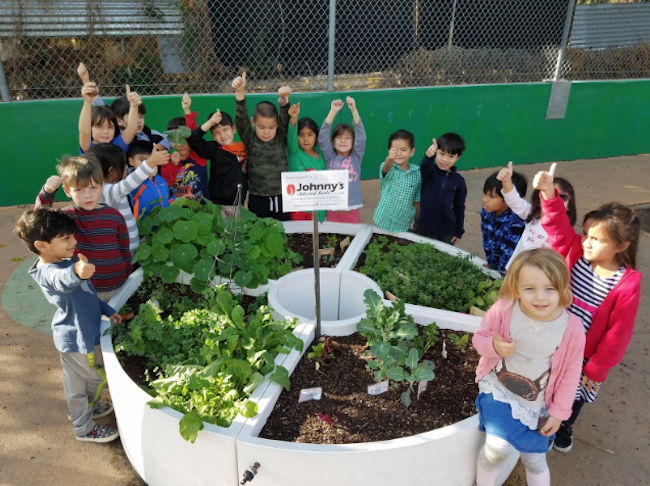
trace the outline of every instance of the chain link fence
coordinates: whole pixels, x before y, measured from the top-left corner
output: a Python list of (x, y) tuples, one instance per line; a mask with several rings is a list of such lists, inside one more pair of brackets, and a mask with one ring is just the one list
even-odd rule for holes
[(105, 97), (121, 95), (127, 82), (142, 95), (229, 92), (230, 81), (246, 68), (251, 91), (270, 92), (287, 83), (299, 91), (495, 83), (536, 82), (561, 78), (576, 79), (650, 78), (650, 1), (612, 0), (589, 6), (590, 0), (549, 0), (534, 2), (519, 0), (119, 0), (28, 0), (0, 1), (0, 54), (5, 77), (4, 91), (13, 100), (79, 97), (80, 83), (75, 67), (83, 61)]

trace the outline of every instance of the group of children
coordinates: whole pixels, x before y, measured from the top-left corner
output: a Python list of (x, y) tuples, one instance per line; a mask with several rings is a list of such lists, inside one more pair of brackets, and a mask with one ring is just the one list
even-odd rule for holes
[[(29, 272), (57, 310), (51, 326), (64, 371), (64, 389), (75, 438), (84, 441), (107, 442), (119, 436), (117, 430), (96, 424), (93, 419), (109, 414), (113, 407), (100, 399), (104, 384), (97, 322), (102, 314), (118, 324), (123, 318), (106, 303), (122, 287), (132, 270), (131, 257), (139, 243), (136, 220), (176, 197), (208, 199), (223, 206), (223, 217), (229, 217), (229, 206), (248, 191), (248, 208), (261, 217), (310, 219), (309, 213), (283, 213), (279, 173), (288, 170), (344, 169), (349, 171), (349, 210), (317, 214), (320, 220), (358, 223), (361, 200), (360, 171), (367, 137), (354, 99), (335, 100), (320, 129), (311, 118), (300, 118), (300, 104), (289, 105), (290, 88), (279, 89), (280, 114), (273, 103), (258, 102), (249, 121), (245, 95), (246, 73), (232, 81), (236, 96), (235, 119), (217, 109), (199, 128), (187, 94), (182, 99), (184, 116), (170, 120), (168, 130), (185, 125), (192, 130), (186, 144), (178, 144), (144, 125), (145, 108), (138, 94), (130, 91), (107, 108), (84, 67), (80, 66), (84, 101), (79, 124), (79, 156), (65, 157), (40, 191), (35, 208), (23, 213), (15, 232), (39, 258)], [(550, 447), (566, 452), (572, 447), (572, 427), (584, 403), (593, 403), (609, 370), (621, 360), (630, 340), (639, 303), (641, 274), (635, 270), (641, 221), (632, 209), (617, 203), (606, 204), (584, 216), (581, 235), (572, 229), (576, 222), (575, 192), (568, 181), (555, 177), (555, 167), (534, 177), (531, 203), (526, 202), (527, 182), (510, 164), (485, 180), (482, 213), (483, 242), (489, 266), (505, 273), (499, 300), (488, 310), (472, 342), (482, 357), (477, 369), (479, 425), (488, 434), (477, 463), (477, 486), (493, 485), (503, 463), (513, 449), (520, 451), (530, 486), (551, 484), (545, 454)], [(377, 226), (393, 232), (410, 231), (451, 244), (463, 237), (467, 188), (455, 165), (465, 149), (463, 138), (450, 132), (434, 139), (419, 167), (408, 163), (415, 152), (413, 134), (400, 129), (388, 138), (388, 155), (379, 170), (381, 194), (374, 216)], [(60, 186), (74, 204), (61, 212), (50, 207)], [(345, 103), (351, 111), (354, 125), (332, 124)], [(214, 141), (203, 140), (209, 130)]]

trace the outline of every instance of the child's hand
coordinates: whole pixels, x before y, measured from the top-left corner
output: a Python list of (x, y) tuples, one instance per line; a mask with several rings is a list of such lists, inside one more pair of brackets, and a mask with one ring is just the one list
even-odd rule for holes
[(81, 91), (82, 96), (84, 99), (84, 101), (91, 103), (98, 94), (96, 83), (92, 82), (87, 82), (83, 87)]
[(455, 237), (454, 235), (451, 240), (451, 244), (452, 246), (456, 244), (457, 242), (461, 241), (461, 238)]
[(291, 105), (288, 111), (288, 113), (292, 120), (292, 125), (295, 125), (295, 120), (296, 122), (300, 113), (300, 103), (296, 103), (298, 104)]
[(544, 426), (539, 429), (539, 433), (544, 436), (548, 437), (556, 433), (560, 426), (562, 421), (556, 418), (549, 416)]
[(236, 92), (243, 92), (245, 91), (246, 83), (246, 72), (243, 72), (242, 75), (235, 78), (232, 83), (232, 86)]
[(75, 272), (80, 278), (85, 280), (91, 278), (95, 272), (95, 265), (88, 262), (87, 258), (83, 254), (79, 253), (78, 256), (79, 260), (74, 265)]
[(555, 199), (555, 190), (553, 185), (554, 179), (554, 175), (556, 168), (557, 164), (553, 163), (549, 171), (541, 171), (536, 174), (533, 180), (533, 188), (540, 190), (546, 200)]
[(142, 104), (141, 98), (140, 97), (137, 92), (133, 91), (133, 93), (130, 89), (130, 87), (127, 83), (126, 88), (126, 96), (129, 101), (131, 106), (135, 106), (136, 107)]
[(109, 317), (110, 322), (114, 325), (120, 324), (122, 321), (122, 315), (118, 313), (116, 313)]
[(343, 108), (344, 104), (342, 100), (333, 100), (331, 103), (331, 110), (334, 112), (338, 112)]
[(90, 81), (89, 73), (86, 67), (83, 63), (79, 63), (79, 65), (77, 69), (77, 72), (81, 80), (84, 85), (89, 83)]
[(499, 172), (496, 179), (502, 182), (510, 182), (512, 177), (513, 169), (513, 165), (512, 161), (510, 161), (507, 167), (502, 168)]
[(586, 387), (587, 391), (595, 393), (597, 393), (599, 389), (600, 385), (599, 383), (595, 381), (590, 379), (585, 375), (584, 376), (581, 383), (581, 387)]
[(388, 155), (385, 161), (388, 162), (394, 162), (398, 154), (398, 152), (396, 148), (392, 148), (388, 150)]
[(346, 99), (346, 103), (348, 107), (351, 111), (357, 111), (356, 102), (354, 98), (348, 96)]
[(166, 165), (170, 160), (170, 156), (167, 150), (154, 150), (151, 155), (146, 162), (150, 168), (156, 168), (159, 166)]
[(426, 151), (425, 155), (429, 158), (433, 158), (436, 154), (438, 147), (437, 141), (434, 137), (434, 139), (432, 139), (432, 145), (430, 145)]
[(221, 122), (222, 118), (221, 112), (218, 108), (216, 111), (209, 120), (209, 122), (211, 126), (215, 126), (219, 124)]
[(281, 107), (286, 105), (289, 101), (289, 96), (290, 96), (292, 92), (291, 88), (287, 86), (284, 86), (279, 88), (278, 92), (279, 100), (278, 98), (278, 103)]
[(497, 333), (493, 331), (493, 345), (495, 350), (499, 356), (504, 357), (509, 357), (513, 356), (515, 351), (516, 345), (516, 340), (509, 343), (504, 342), (501, 336)]
[(176, 152), (173, 152), (170, 159), (172, 164), (177, 167), (181, 160), (181, 156), (179, 152), (178, 151), (174, 151)]
[(185, 114), (190, 114), (191, 112), (191, 105), (192, 101), (190, 97), (187, 92), (185, 92), (182, 98), (182, 107), (184, 111)]
[(43, 187), (44, 191), (50, 194), (55, 193), (58, 189), (64, 182), (67, 178), (67, 176), (59, 177), (61, 176), (50, 176), (47, 180)]

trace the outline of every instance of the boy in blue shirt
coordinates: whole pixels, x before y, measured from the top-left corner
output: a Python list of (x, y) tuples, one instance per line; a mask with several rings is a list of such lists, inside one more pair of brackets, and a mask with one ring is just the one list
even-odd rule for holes
[[(164, 178), (157, 174), (157, 169), (141, 185), (129, 194), (129, 198), (133, 211), (134, 216), (136, 220), (149, 214), (153, 208), (158, 206), (162, 208), (168, 207), (174, 199), (170, 194), (170, 189)], [(150, 158), (154, 150), (154, 146), (152, 142), (140, 140), (132, 143), (129, 148), (128, 154), (128, 164), (136, 170), (145, 161)]]
[(15, 232), (32, 252), (40, 257), (29, 271), (30, 275), (39, 285), (48, 301), (57, 307), (52, 323), (54, 344), (59, 352), (63, 371), (64, 390), (70, 419), (73, 424), (73, 432), (77, 440), (101, 443), (115, 440), (119, 435), (116, 429), (96, 424), (93, 420), (110, 414), (113, 410), (112, 404), (100, 401), (106, 380), (99, 346), (101, 316), (105, 315), (114, 323), (121, 323), (121, 317), (116, 311), (98, 297), (90, 280), (96, 269), (83, 254), (73, 257), (76, 244), (75, 235), (77, 227), (74, 219), (64, 212), (47, 207), (40, 207), (25, 212), (16, 225)]
[(433, 139), (433, 143), (428, 149), (420, 165), (421, 177), (421, 193), (420, 202), (421, 210), (414, 228), (415, 233), (422, 236), (435, 239), (453, 245), (462, 238), (464, 231), (464, 217), (467, 188), (464, 178), (458, 173), (455, 166), (465, 149), (465, 143), (459, 135), (452, 133), (446, 133), (437, 139)]
[[(502, 194), (503, 184), (497, 178), (499, 171), (490, 175), (484, 183), (481, 214), (482, 242), (489, 268), (505, 273), (507, 264), (525, 228), (525, 222), (510, 209), (506, 203)], [(522, 174), (513, 171), (511, 180), (520, 196), (524, 198), (527, 190), (527, 181)]]

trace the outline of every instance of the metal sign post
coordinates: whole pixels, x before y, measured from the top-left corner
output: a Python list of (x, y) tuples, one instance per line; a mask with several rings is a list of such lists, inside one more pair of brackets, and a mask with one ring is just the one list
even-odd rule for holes
[(321, 297), (320, 286), (318, 210), (346, 210), (348, 206), (348, 181), (349, 175), (347, 170), (327, 170), (323, 171), (282, 172), (282, 196), (283, 208), (285, 212), (302, 211), (312, 211), (313, 259), (315, 303), (315, 338), (318, 339), (321, 335)]

